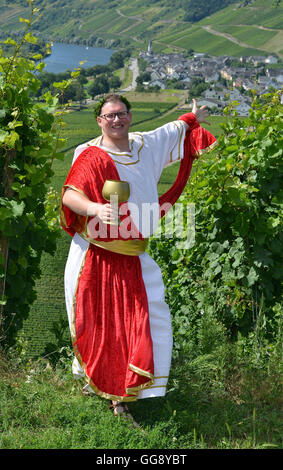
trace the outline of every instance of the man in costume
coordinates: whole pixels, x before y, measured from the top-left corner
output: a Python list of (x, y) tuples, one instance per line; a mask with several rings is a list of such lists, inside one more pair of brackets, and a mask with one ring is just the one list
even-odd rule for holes
[[(129, 132), (132, 117), (130, 104), (122, 95), (109, 94), (96, 106), (96, 116), (103, 135), (76, 148), (72, 166), (62, 191), (61, 226), (73, 237), (65, 270), (65, 293), (68, 316), (75, 356), (73, 371), (75, 376), (84, 377), (86, 381), (85, 389), (111, 401), (116, 415), (128, 409), (125, 403), (139, 399), (165, 395), (171, 362), (172, 338), (170, 311), (165, 301), (164, 288), (160, 269), (146, 251), (147, 240), (156, 228), (156, 221), (148, 223), (148, 212), (143, 208), (156, 206), (160, 208), (160, 218), (166, 211), (161, 207), (170, 207), (176, 202), (187, 182), (193, 161), (201, 151), (214, 145), (216, 139), (198, 124), (206, 121), (207, 111), (204, 107), (198, 109), (195, 100), (192, 112), (182, 116), (177, 120), (150, 132)], [(105, 180), (126, 180), (130, 186), (129, 200), (118, 208), (104, 199), (102, 191)], [(180, 169), (174, 185), (158, 199), (157, 185), (164, 167), (181, 159)], [(113, 235), (113, 226), (108, 223), (115, 220), (119, 209), (121, 224)]]

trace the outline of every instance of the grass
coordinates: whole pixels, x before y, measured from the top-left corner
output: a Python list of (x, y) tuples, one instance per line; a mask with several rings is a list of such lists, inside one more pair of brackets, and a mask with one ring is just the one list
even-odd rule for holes
[(81, 392), (82, 383), (73, 380), (70, 370), (70, 357), (62, 357), (54, 368), (45, 360), (17, 363), (15, 357), (9, 361), (2, 359), (0, 365), (1, 376), (0, 383), (1, 403), (0, 426), (1, 432), (0, 449), (200, 449), (261, 449), (282, 447), (280, 412), (282, 400), (274, 387), (274, 378), (271, 374), (263, 380), (263, 375), (246, 365), (248, 370), (243, 369), (227, 375), (228, 364), (220, 365), (220, 361), (206, 362), (206, 367), (195, 367), (186, 359), (173, 362), (166, 397), (142, 400), (128, 405), (141, 428), (134, 428), (122, 418), (115, 418), (108, 408), (108, 401), (95, 396), (83, 396)]

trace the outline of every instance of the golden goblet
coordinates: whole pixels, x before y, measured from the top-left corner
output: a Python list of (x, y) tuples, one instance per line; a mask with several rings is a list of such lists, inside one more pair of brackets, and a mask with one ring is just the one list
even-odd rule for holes
[[(113, 202), (119, 205), (119, 204), (127, 201), (130, 195), (130, 186), (127, 181), (115, 180), (106, 180), (103, 187), (102, 192), (103, 197), (109, 202)], [(121, 221), (118, 216), (118, 220), (106, 222), (109, 224), (116, 225), (120, 225)]]

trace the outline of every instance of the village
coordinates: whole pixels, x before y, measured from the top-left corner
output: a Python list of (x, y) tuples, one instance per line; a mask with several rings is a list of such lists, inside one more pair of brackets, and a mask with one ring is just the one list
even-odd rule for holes
[[(252, 89), (259, 95), (266, 93), (272, 89), (277, 90), (282, 89), (283, 79), (283, 70), (277, 57), (273, 55), (267, 56), (254, 56), (240, 57), (222, 56), (216, 57), (201, 53), (193, 53), (189, 58), (182, 54), (155, 54), (150, 41), (147, 51), (141, 51), (139, 55), (147, 64), (145, 70), (150, 80), (143, 82), (143, 86), (147, 89), (163, 89), (168, 88), (168, 82), (173, 81), (181, 89), (190, 90), (191, 83), (197, 80), (206, 84), (198, 100), (199, 106), (206, 105), (213, 113), (220, 114), (230, 101), (236, 101), (235, 108), (238, 114), (244, 116), (248, 115), (252, 99)], [(271, 66), (276, 63), (276, 67)]]

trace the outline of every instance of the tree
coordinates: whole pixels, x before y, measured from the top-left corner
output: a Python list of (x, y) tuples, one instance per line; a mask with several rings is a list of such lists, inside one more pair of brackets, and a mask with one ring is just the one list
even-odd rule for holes
[(207, 83), (202, 79), (197, 77), (193, 77), (191, 80), (190, 84), (189, 93), (191, 98), (195, 98), (201, 96), (201, 95), (210, 85)]
[(97, 79), (100, 87), (101, 93), (108, 93), (110, 91), (110, 87), (108, 77), (106, 75), (102, 74)]
[(88, 88), (88, 92), (93, 100), (95, 97), (96, 96), (100, 94), (100, 90), (99, 83), (98, 84), (97, 80), (93, 80), (89, 86)]
[[(29, 32), (36, 10), (33, 6), (33, 1), (29, 0), (31, 10), (30, 19), (23, 18), (19, 20), (27, 25), (20, 43), (8, 38), (5, 43), (12, 46), (14, 50), (9, 57), (4, 57), (0, 51), (0, 171), (1, 178), (0, 193), (0, 316), (1, 339), (10, 345), (15, 339), (16, 333), (29, 313), (30, 306), (35, 298), (35, 280), (40, 274), (40, 258), (43, 251), (54, 253), (58, 228), (55, 205), (51, 203), (54, 194), (50, 194), (49, 182), (53, 174), (52, 164), (55, 159), (64, 157), (60, 150), (65, 141), (59, 137), (62, 126), (62, 114), (56, 111), (59, 99), (48, 91), (39, 103), (34, 97), (41, 84), (35, 73), (42, 71), (44, 63), (35, 64), (35, 60), (41, 59), (37, 54), (31, 60), (21, 56), (21, 48), (26, 42), (34, 44), (38, 39)], [(70, 82), (57, 83), (58, 90), (64, 91)]]
[(184, 21), (196, 22), (207, 16), (211, 15), (219, 10), (224, 8), (230, 4), (236, 2), (236, 0), (214, 0), (209, 2), (206, 0), (190, 0), (184, 5), (185, 11)]
[(140, 85), (142, 85), (144, 81), (145, 82), (149, 82), (151, 80), (151, 76), (150, 72), (143, 72), (141, 73), (140, 73), (138, 77), (136, 79), (136, 83)]
[(185, 88), (185, 85), (178, 80), (179, 79), (173, 78), (175, 79), (166, 79), (166, 88), (183, 89)]
[(97, 77), (96, 77), (90, 85), (88, 89), (88, 91), (92, 98), (93, 99), (98, 95), (108, 93), (110, 89), (110, 85), (108, 79), (106, 75), (101, 75)]
[(82, 85), (79, 80), (74, 80), (68, 87), (61, 96), (60, 99), (60, 103), (62, 104), (66, 103), (71, 100), (73, 101), (77, 101), (81, 102), (86, 98), (86, 94)]
[(102, 74), (107, 74), (109, 71), (109, 66), (107, 65), (97, 65), (90, 67), (84, 70), (87, 72), (85, 72), (87, 76), (94, 76)]
[(109, 67), (113, 70), (115, 70), (123, 67), (124, 65), (124, 59), (123, 54), (119, 51), (112, 54), (112, 55), (109, 62)]
[(122, 82), (121, 81), (118, 76), (111, 76), (109, 80), (109, 84), (110, 88), (115, 90), (121, 87)]

